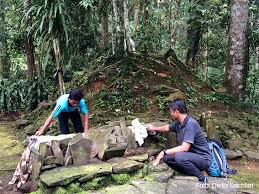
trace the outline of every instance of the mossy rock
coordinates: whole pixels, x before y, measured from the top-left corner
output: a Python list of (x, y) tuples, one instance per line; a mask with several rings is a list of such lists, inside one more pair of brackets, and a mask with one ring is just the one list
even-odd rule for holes
[(175, 101), (173, 100), (178, 99), (187, 100), (187, 96), (182, 92), (179, 90), (169, 95), (166, 99), (166, 101), (170, 102), (171, 101)]
[(70, 183), (75, 180), (85, 176), (89, 176), (94, 177), (95, 175), (98, 176), (110, 174), (112, 173), (112, 167), (110, 164), (106, 163), (101, 163), (99, 164), (92, 164), (77, 166), (64, 167), (56, 168), (52, 170), (43, 172), (40, 176), (40, 180), (46, 185), (49, 187), (62, 185), (66, 185)]

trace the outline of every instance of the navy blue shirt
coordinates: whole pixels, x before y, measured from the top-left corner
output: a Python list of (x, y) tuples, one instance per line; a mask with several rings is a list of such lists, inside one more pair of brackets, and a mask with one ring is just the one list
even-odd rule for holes
[(211, 161), (211, 153), (209, 149), (208, 143), (205, 137), (205, 135), (202, 129), (196, 120), (191, 117), (187, 115), (182, 125), (177, 121), (170, 125), (169, 128), (171, 131), (176, 132), (178, 141), (181, 145), (184, 141), (191, 144), (189, 151), (190, 152), (202, 155), (204, 158)]

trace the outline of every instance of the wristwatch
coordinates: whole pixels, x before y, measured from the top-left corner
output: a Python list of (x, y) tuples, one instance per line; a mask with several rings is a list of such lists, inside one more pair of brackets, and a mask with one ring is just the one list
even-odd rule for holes
[(166, 151), (168, 150), (166, 149), (163, 150), (165, 156), (166, 155), (167, 155)]

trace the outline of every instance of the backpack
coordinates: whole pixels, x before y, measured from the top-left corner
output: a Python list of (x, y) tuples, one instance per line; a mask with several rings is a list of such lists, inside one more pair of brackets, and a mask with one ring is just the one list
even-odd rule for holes
[(209, 168), (206, 170), (209, 176), (216, 177), (227, 177), (228, 174), (236, 174), (236, 170), (229, 169), (228, 166), (225, 154), (224, 149), (222, 145), (219, 141), (212, 139), (208, 141), (209, 148), (211, 152), (212, 158), (212, 162)]

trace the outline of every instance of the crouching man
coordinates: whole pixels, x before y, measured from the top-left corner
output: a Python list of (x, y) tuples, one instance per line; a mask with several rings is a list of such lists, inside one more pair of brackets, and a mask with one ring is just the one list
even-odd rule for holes
[(153, 165), (158, 165), (161, 159), (171, 167), (175, 170), (191, 176), (196, 176), (200, 182), (205, 183), (207, 182), (207, 177), (204, 176), (202, 171), (206, 169), (210, 166), (212, 157), (209, 149), (208, 144), (202, 129), (199, 125), (197, 121), (188, 115), (188, 111), (184, 100), (176, 99), (169, 104), (170, 112), (172, 118), (175, 122), (173, 124), (160, 127), (155, 127), (149, 123), (148, 130), (151, 131), (164, 132), (171, 131), (176, 132), (177, 137), (179, 146), (170, 149), (166, 149), (159, 153)]

